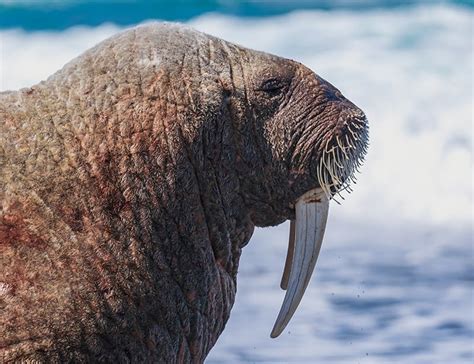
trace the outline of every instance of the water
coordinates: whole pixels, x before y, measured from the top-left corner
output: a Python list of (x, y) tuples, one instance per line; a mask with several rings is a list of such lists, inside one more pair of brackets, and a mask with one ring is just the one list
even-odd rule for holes
[[(472, 363), (474, 334), (473, 289), (474, 278), (472, 230), (472, 142), (473, 32), (474, 10), (469, 7), (431, 1), (428, 5), (394, 7), (378, 6), (356, 10), (348, 6), (330, 10), (301, 10), (264, 17), (233, 16), (220, 12), (201, 14), (186, 21), (196, 28), (249, 47), (267, 51), (301, 61), (332, 83), (366, 112), (370, 122), (371, 146), (357, 185), (341, 206), (332, 203), (326, 236), (314, 277), (296, 314), (283, 334), (277, 339), (270, 339), (269, 335), (284, 295), (279, 286), (286, 253), (288, 225), (257, 231), (242, 255), (236, 301), (226, 329), (208, 358), (209, 363), (232, 362), (419, 363)], [(101, 25), (37, 31), (6, 28), (0, 31), (1, 46), (1, 90), (29, 85), (46, 77), (82, 51), (123, 28), (111, 23)]]
[[(209, 363), (233, 362), (384, 363), (472, 363), (472, 284), (473, 280), (472, 261), (466, 248), (470, 238), (469, 234), (455, 231), (436, 232), (413, 227), (407, 231), (370, 226), (346, 226), (345, 222), (332, 218), (315, 275), (297, 312), (282, 336), (277, 339), (270, 339), (269, 334), (283, 296), (278, 284), (284, 260), (287, 226), (275, 228), (271, 231), (259, 230), (242, 257), (237, 300), (226, 330), (209, 358)], [(351, 228), (347, 233), (341, 234), (343, 228)]]
[(342, 9), (354, 11), (362, 11), (372, 9), (395, 9), (402, 6), (421, 4), (455, 4), (473, 7), (472, 0), (206, 0), (202, 1), (186, 0), (0, 0), (0, 28), (13, 27), (18, 27), (28, 30), (42, 30), (47, 29), (62, 30), (78, 24), (95, 26), (108, 22), (124, 26), (134, 24), (147, 19), (156, 19), (180, 21), (186, 21), (205, 13), (215, 13), (231, 15), (242, 17), (263, 17), (284, 14), (292, 10), (305, 9), (317, 9), (327, 11)]

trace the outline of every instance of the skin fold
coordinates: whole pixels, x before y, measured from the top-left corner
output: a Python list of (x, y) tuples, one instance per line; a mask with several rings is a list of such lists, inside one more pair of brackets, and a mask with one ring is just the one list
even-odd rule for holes
[(294, 200), (318, 185), (317, 170), (323, 150), (339, 136), (343, 141), (347, 125), (365, 118), (362, 112), (328, 83), (297, 62), (235, 45), (179, 25), (155, 23), (122, 32), (89, 50), (43, 82), (29, 88), (0, 93), (0, 329), (0, 362), (67, 362), (160, 363), (203, 362), (227, 323), (236, 293), (236, 278), (241, 250), (248, 242), (256, 226), (272, 226), (295, 217)]

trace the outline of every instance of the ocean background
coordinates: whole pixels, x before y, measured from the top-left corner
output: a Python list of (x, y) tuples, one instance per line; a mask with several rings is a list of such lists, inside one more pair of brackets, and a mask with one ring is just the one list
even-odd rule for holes
[(370, 0), (307, 1), (301, 0), (251, 1), (84, 1), (0, 0), (0, 91), (28, 86), (44, 79), (74, 57), (109, 36), (128, 27), (151, 20), (180, 21), (198, 29), (244, 46), (270, 52), (302, 62), (339, 88), (342, 93), (365, 111), (370, 123), (370, 149), (354, 190), (340, 205), (332, 203), (324, 243), (311, 283), (293, 319), (279, 338), (270, 340), (269, 335), (284, 296), (279, 284), (286, 254), (289, 224), (257, 230), (241, 257), (237, 298), (227, 327), (207, 359), (208, 363), (462, 363), (474, 363), (473, 166), (473, 45), (474, 4), (470, 1), (410, 1)]

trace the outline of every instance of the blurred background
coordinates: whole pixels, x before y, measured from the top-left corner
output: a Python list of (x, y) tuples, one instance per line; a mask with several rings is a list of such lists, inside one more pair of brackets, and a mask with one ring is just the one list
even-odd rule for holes
[(248, 47), (273, 53), (302, 62), (340, 89), (342, 93), (365, 111), (369, 119), (371, 146), (357, 184), (341, 205), (332, 204), (324, 243), (314, 276), (296, 314), (283, 334), (278, 339), (270, 339), (269, 334), (284, 296), (279, 284), (287, 249), (288, 224), (257, 230), (241, 258), (237, 298), (227, 327), (209, 356), (207, 363), (271, 362), (382, 363), (474, 363), (474, 296), (472, 179), (473, 175), (473, 39), (474, 5), (471, 1), (328, 0), (324, 1), (294, 0), (242, 0), (172, 1), (0, 0), (0, 91), (28, 86), (46, 78), (80, 53), (118, 31), (151, 20), (180, 21), (205, 32)]

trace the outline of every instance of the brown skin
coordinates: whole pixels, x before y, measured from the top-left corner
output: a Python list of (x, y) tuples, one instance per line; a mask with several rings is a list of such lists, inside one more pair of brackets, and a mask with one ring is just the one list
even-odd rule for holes
[(297, 62), (249, 50), (180, 26), (154, 24), (124, 32), (89, 50), (46, 81), (27, 89), (0, 94), (0, 291), (1, 318), (0, 361), (79, 362), (202, 362), (223, 330), (234, 301), (239, 258), (255, 227), (275, 225), (295, 216), (292, 204), (304, 192), (318, 186), (315, 170), (322, 145), (351, 121), (348, 112), (364, 115), (334, 87)]

